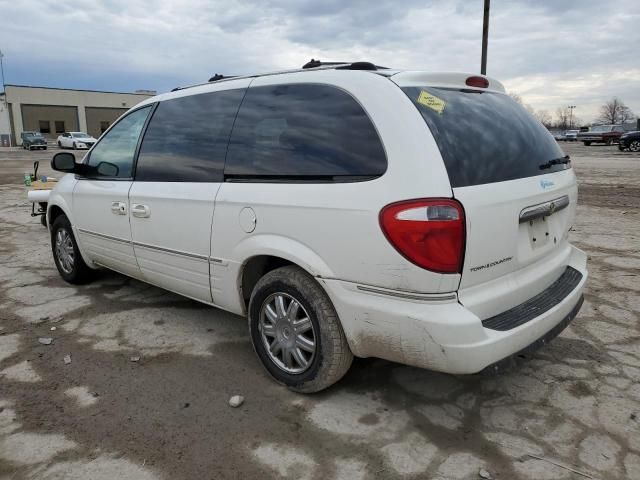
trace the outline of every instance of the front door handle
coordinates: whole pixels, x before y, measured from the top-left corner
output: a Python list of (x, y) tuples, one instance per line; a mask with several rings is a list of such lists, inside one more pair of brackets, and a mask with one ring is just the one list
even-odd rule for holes
[(111, 210), (113, 214), (120, 215), (126, 215), (127, 213), (127, 207), (126, 203), (122, 202), (112, 202), (111, 206)]
[(150, 210), (149, 206), (141, 204), (133, 204), (131, 208), (131, 212), (134, 217), (142, 218), (146, 218), (150, 217)]

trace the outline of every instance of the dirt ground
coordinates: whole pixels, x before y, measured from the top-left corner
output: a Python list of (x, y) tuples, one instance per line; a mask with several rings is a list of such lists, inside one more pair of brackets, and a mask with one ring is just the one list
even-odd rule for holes
[[(476, 479), (483, 468), (495, 479), (640, 479), (640, 156), (608, 147), (566, 144), (580, 183), (580, 205), (571, 241), (589, 253), (590, 276), (584, 307), (572, 325), (550, 344), (512, 371), (495, 377), (443, 375), (374, 359), (357, 360), (348, 375), (335, 387), (314, 396), (299, 396), (270, 381), (250, 347), (245, 320), (108, 271), (90, 285), (75, 288), (60, 280), (51, 257), (48, 234), (37, 218), (31, 218), (21, 177), (36, 158), (48, 162), (55, 150), (30, 152), (0, 150), (0, 480), (39, 479), (106, 480), (291, 478), (296, 479)], [(245, 395), (245, 405), (235, 410), (227, 405), (233, 394)], [(38, 342), (43, 337), (53, 338), (49, 346)], [(45, 164), (40, 172), (51, 173)]]

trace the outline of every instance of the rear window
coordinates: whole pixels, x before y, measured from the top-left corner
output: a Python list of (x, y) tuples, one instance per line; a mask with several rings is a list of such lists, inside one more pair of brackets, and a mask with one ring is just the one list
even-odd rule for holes
[(345, 91), (332, 86), (311, 84), (284, 85), (253, 87), (248, 90), (235, 121), (226, 159), (225, 176), (232, 178), (249, 180), (342, 181), (355, 181), (378, 177), (385, 172), (387, 165), (385, 153), (380, 139), (371, 121), (359, 103)]
[(423, 87), (404, 87), (404, 91), (414, 103), (432, 132), (443, 158), (452, 187), (463, 187), (511, 180), (540, 175), (570, 168), (570, 164), (556, 164), (541, 170), (541, 166), (552, 160), (562, 159), (564, 154), (549, 131), (520, 105), (505, 94), (454, 89)]

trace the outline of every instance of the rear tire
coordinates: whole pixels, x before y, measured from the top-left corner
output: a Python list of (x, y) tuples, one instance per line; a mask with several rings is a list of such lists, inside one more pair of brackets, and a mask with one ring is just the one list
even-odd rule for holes
[(591, 142), (589, 141), (585, 141), (582, 143), (586, 146), (590, 146), (591, 144)]
[[(251, 295), (248, 318), (250, 334), (254, 349), (266, 370), (278, 382), (297, 392), (304, 393), (313, 393), (327, 388), (342, 378), (350, 367), (353, 357), (334, 307), (326, 293), (313, 277), (297, 266), (287, 266), (270, 271), (259, 280)], [(297, 328), (303, 324), (306, 328)]]
[(61, 141), (58, 141), (57, 144), (59, 148), (63, 148), (62, 147)]
[(82, 258), (69, 220), (63, 213), (55, 219), (51, 228), (51, 246), (55, 264), (62, 278), (67, 282), (73, 284), (82, 284), (87, 283), (93, 279), (94, 275), (94, 271), (88, 267)]
[(613, 140), (611, 139), (607, 139), (605, 143), (606, 143), (607, 146), (611, 146), (613, 144)]

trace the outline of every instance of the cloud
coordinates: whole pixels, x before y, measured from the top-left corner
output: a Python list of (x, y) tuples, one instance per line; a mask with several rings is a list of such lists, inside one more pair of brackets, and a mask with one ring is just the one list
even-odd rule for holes
[[(0, 31), (0, 48), (5, 54), (5, 71), (8, 83), (111, 90), (156, 89), (163, 92), (176, 86), (202, 82), (215, 73), (240, 74), (298, 67), (313, 57), (328, 60), (370, 60), (390, 67), (473, 72), (479, 71), (482, 1), (418, 0), (391, 1), (339, 0), (214, 0), (152, 1), (122, 0), (65, 2), (61, 0), (0, 0), (3, 21)], [(592, 120), (600, 104), (614, 95), (624, 100), (636, 113), (640, 113), (637, 47), (640, 43), (640, 3), (635, 0), (611, 0), (607, 2), (588, 0), (503, 1), (493, 2), (491, 14), (488, 71), (535, 108), (553, 109), (569, 103), (578, 105), (581, 119)]]

